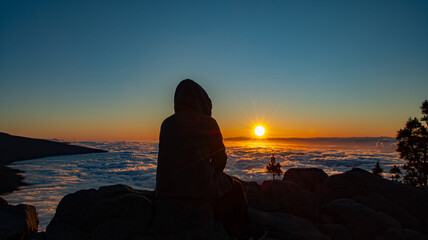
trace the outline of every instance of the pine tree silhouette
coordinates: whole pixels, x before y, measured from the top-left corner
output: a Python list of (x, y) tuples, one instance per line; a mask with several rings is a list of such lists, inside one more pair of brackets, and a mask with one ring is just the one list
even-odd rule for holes
[(399, 167), (395, 165), (393, 165), (393, 166), (390, 170), (389, 172), (393, 175), (391, 175), (391, 180), (395, 182), (398, 182), (399, 177), (400, 179), (400, 174), (402, 173)]
[(378, 161), (375, 165), (375, 166), (372, 171), (372, 174), (379, 177), (384, 177), (380, 174), (384, 171), (383, 170), (380, 166), (380, 164)]
[[(401, 158), (407, 161), (402, 168), (407, 172), (403, 178), (404, 183), (417, 186), (418, 185), (428, 185), (428, 129), (416, 118), (409, 118), (404, 128), (398, 131), (396, 139), (399, 140), (397, 150), (400, 154), (400, 158)], [(422, 113), (421, 121), (425, 122), (428, 127), (428, 101), (426, 100), (420, 106)]]
[(273, 178), (273, 180), (275, 180), (275, 176), (280, 176), (282, 173), (281, 167), (280, 163), (276, 163), (276, 160), (273, 153), (270, 161), (266, 167), (266, 171), (271, 174), (272, 174)]

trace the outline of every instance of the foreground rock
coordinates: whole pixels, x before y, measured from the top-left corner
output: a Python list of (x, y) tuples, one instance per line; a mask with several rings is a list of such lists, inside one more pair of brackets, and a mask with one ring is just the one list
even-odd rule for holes
[(320, 232), (314, 224), (310, 221), (304, 218), (280, 212), (266, 212), (258, 210), (253, 208), (249, 208), (250, 219), (256, 222), (264, 228), (269, 231), (269, 238), (282, 239), (317, 240), (326, 240), (330, 239), (328, 236)]
[(122, 185), (112, 185), (114, 186), (102, 187), (97, 190), (93, 189), (87, 190), (81, 190), (75, 193), (65, 196), (60, 202), (57, 208), (55, 216), (47, 227), (46, 231), (48, 239), (98, 239), (128, 239), (133, 235), (144, 234), (148, 228), (151, 221), (153, 210), (151, 201), (148, 197), (137, 191), (129, 187)]
[[(364, 170), (356, 169), (326, 178), (321, 170), (307, 169), (299, 169), (288, 172), (286, 180), (266, 181), (260, 185), (253, 182), (243, 182), (249, 205), (250, 225), (256, 227), (261, 226), (268, 231), (268, 239), (296, 239), (345, 240), (428, 239), (428, 213), (427, 209), (428, 193), (417, 188), (393, 182), (376, 177)], [(124, 185), (114, 185), (97, 189), (82, 190), (64, 197), (59, 204), (55, 215), (47, 228), (46, 235), (40, 233), (38, 239), (73, 239), (77, 240), (92, 239), (142, 240), (146, 239), (231, 239), (225, 231), (221, 223), (215, 221), (209, 204), (203, 201), (192, 199), (157, 200), (153, 203), (153, 192), (136, 190)]]
[(253, 182), (243, 184), (247, 194), (248, 202), (251, 207), (276, 214), (280, 212), (309, 220), (323, 233), (332, 239), (424, 239), (428, 239), (428, 193), (415, 187), (397, 183), (377, 177), (364, 170), (356, 168), (347, 172), (329, 177), (321, 169), (289, 169), (284, 175), (284, 181), (266, 181), (259, 185)]
[(412, 186), (394, 182), (377, 177), (366, 171), (361, 169), (356, 168), (345, 173), (332, 176), (324, 181), (324, 186), (319, 192), (326, 201), (342, 198), (350, 198), (376, 211), (382, 212), (397, 219), (404, 227), (427, 231), (428, 229), (425, 225), (428, 219), (428, 193)]
[(286, 181), (294, 182), (300, 186), (304, 189), (309, 191), (313, 191), (319, 187), (327, 178), (328, 180), (328, 176), (323, 170), (315, 168), (289, 168), (284, 174), (283, 180)]
[(20, 204), (16, 206), (12, 205), (8, 205), (4, 199), (0, 198), (0, 239), (26, 239), (38, 231), (38, 227), (39, 221), (37, 213), (35, 207), (31, 205), (24, 204)]
[(145, 239), (152, 239), (156, 237), (162, 239), (229, 239), (221, 224), (215, 222), (209, 204), (199, 201), (190, 201), (179, 202), (159, 201), (152, 205), (152, 192), (146, 191), (138, 191), (124, 185), (113, 185), (97, 189), (82, 190), (64, 197), (59, 204), (55, 215), (46, 229), (47, 239), (78, 240), (89, 239), (93, 240), (102, 239), (106, 240)]

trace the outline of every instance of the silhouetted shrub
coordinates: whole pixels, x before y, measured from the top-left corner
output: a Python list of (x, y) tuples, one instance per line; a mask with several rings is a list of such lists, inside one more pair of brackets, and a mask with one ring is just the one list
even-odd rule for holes
[(395, 182), (399, 182), (398, 181), (400, 177), (401, 172), (402, 173), (399, 167), (395, 165), (394, 164), (392, 168), (391, 168), (389, 172), (393, 175), (391, 175), (391, 180)]
[(379, 177), (383, 177), (382, 174), (383, 170), (380, 166), (380, 164), (378, 161), (375, 165), (375, 166), (372, 171), (372, 174)]
[(276, 163), (276, 160), (273, 153), (269, 163), (266, 167), (266, 171), (271, 174), (272, 174), (273, 178), (274, 180), (275, 178), (275, 176), (279, 176), (284, 172), (281, 170), (281, 166), (280, 163)]

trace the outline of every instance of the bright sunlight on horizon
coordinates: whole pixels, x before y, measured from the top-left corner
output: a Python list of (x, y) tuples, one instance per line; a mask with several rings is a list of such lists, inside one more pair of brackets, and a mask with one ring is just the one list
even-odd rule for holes
[(264, 127), (259, 125), (259, 126), (256, 127), (255, 130), (254, 129), (256, 135), (260, 137), (264, 136), (265, 132), (265, 128)]

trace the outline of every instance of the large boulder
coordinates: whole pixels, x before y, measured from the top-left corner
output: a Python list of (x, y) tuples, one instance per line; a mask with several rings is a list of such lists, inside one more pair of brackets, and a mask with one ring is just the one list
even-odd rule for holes
[(350, 230), (355, 240), (375, 239), (375, 237), (382, 234), (387, 230), (391, 228), (401, 228), (400, 222), (393, 218), (381, 212), (378, 212), (352, 200), (353, 199), (337, 199), (325, 205), (320, 212), (321, 219), (324, 223), (331, 224), (342, 224), (347, 226)]
[(263, 182), (259, 189), (259, 193), (255, 200), (249, 200), (250, 203), (255, 203), (254, 207), (264, 211), (281, 212), (287, 213), (311, 219), (316, 219), (318, 216), (319, 205), (320, 205), (317, 193), (310, 192), (305, 190), (295, 183), (286, 181), (276, 180), (268, 180)]
[(401, 224), (404, 227), (416, 229), (423, 229), (422, 225), (415, 216), (414, 217), (402, 208), (390, 200), (386, 198), (382, 195), (378, 193), (371, 193), (367, 195), (362, 195), (354, 196), (352, 199), (376, 211), (382, 212), (398, 220)]
[(323, 233), (330, 237), (333, 240), (352, 240), (353, 238), (349, 228), (341, 224), (320, 224), (319, 226), (319, 230)]
[(318, 192), (327, 200), (331, 200), (341, 198), (354, 198), (358, 196), (365, 196), (373, 194), (379, 194), (412, 216), (416, 217), (422, 224), (426, 222), (428, 214), (428, 193), (412, 186), (394, 182), (375, 176), (369, 172), (358, 168), (355, 168), (342, 174), (334, 175), (325, 180), (323, 184), (326, 187)]
[(153, 226), (153, 230), (159, 238), (164, 239), (229, 239), (228, 235), (224, 229), (221, 223), (215, 221), (214, 218), (211, 206), (207, 201), (200, 200), (192, 198), (178, 198), (174, 199), (157, 199), (155, 203), (155, 214)]
[(24, 204), (20, 204), (16, 206), (10, 205), (6, 205), (0, 206), (0, 239), (26, 239), (38, 231), (38, 227), (39, 221), (37, 212), (35, 207), (31, 205)]
[(390, 228), (392, 229), (388, 229), (385, 233), (380, 236), (376, 237), (376, 240), (424, 240), (428, 240), (428, 236), (417, 231), (411, 229), (403, 228)]
[(136, 190), (124, 185), (103, 186), (98, 189), (82, 190), (65, 196), (58, 205), (56, 213), (46, 230), (47, 240), (54, 240), (58, 239), (65, 240), (97, 240), (160, 239), (230, 239), (221, 223), (215, 221), (210, 204), (206, 201), (189, 198), (175, 199), (157, 199), (152, 204), (153, 192)]
[(319, 185), (323, 183), (328, 177), (328, 176), (323, 170), (316, 168), (289, 168), (284, 174), (283, 180), (293, 182), (297, 184), (303, 188), (304, 189), (310, 191), (314, 191), (317, 187)]
[(46, 231), (48, 239), (88, 239), (91, 235), (91, 239), (121, 239), (116, 236), (127, 236), (128, 233), (144, 233), (148, 228), (152, 218), (153, 211), (151, 201), (141, 193), (125, 185), (114, 185), (97, 189), (83, 190), (65, 196), (60, 202), (57, 208), (56, 214), (47, 227)]
[(249, 182), (241, 181), (242, 185), (246, 195), (248, 205), (251, 207), (258, 208), (260, 205), (260, 185), (255, 182)]
[(289, 214), (278, 212), (266, 212), (258, 210), (253, 208), (249, 208), (249, 213), (250, 219), (258, 224), (267, 230), (268, 230), (268, 237), (275, 239), (282, 239), (305, 240), (326, 240), (330, 239), (329, 237), (319, 231), (312, 222), (304, 218), (296, 216)]

